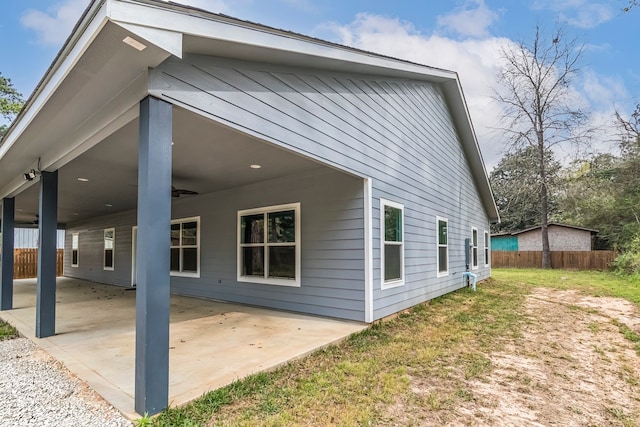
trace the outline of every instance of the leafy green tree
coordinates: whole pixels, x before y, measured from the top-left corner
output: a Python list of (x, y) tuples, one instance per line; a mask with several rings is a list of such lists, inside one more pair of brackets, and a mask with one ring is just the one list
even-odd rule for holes
[[(10, 79), (5, 77), (0, 72), (0, 114), (5, 121), (11, 121), (20, 111), (24, 103), (22, 96), (14, 87)], [(0, 138), (2, 138), (7, 129), (6, 125), (0, 125)]]
[(622, 251), (629, 251), (638, 246), (637, 240), (640, 233), (640, 104), (627, 119), (617, 112), (616, 117), (622, 131), (620, 146), (620, 155), (600, 154), (574, 163), (563, 176), (563, 192), (560, 202), (562, 220), (574, 224), (599, 230), (599, 239), (596, 243), (597, 249), (618, 249)]
[(552, 151), (545, 152), (545, 172), (544, 176), (540, 174), (539, 167), (538, 151), (536, 147), (527, 146), (504, 156), (490, 174), (489, 178), (501, 218), (501, 222), (492, 226), (492, 232), (513, 231), (520, 230), (540, 224), (540, 190), (543, 186), (548, 189), (548, 207), (551, 214), (556, 211), (556, 183), (561, 167), (560, 163), (554, 159)]
[(541, 227), (542, 243), (542, 268), (551, 268), (550, 247), (548, 233), (548, 224), (551, 211), (549, 182), (548, 175), (550, 171), (549, 159), (553, 159), (553, 150), (557, 145), (584, 144), (588, 139), (589, 131), (584, 126), (587, 120), (587, 114), (578, 107), (579, 104), (572, 95), (570, 84), (579, 71), (579, 62), (585, 47), (573, 39), (566, 39), (561, 28), (546, 38), (541, 32), (537, 26), (532, 44), (520, 43), (507, 45), (501, 52), (502, 62), (499, 75), (500, 87), (497, 91), (496, 99), (503, 105), (503, 132), (509, 144), (508, 151), (520, 150), (527, 147), (535, 151), (536, 162), (535, 171), (538, 178), (537, 185), (533, 188), (538, 198), (539, 223)]
[(595, 247), (597, 249), (610, 249), (620, 244), (622, 238), (623, 220), (620, 216), (624, 211), (619, 203), (619, 171), (621, 159), (614, 155), (606, 153), (597, 155), (589, 159), (576, 161), (563, 172), (560, 186), (563, 190), (559, 195), (559, 210), (558, 217), (559, 221), (598, 230), (599, 232)]

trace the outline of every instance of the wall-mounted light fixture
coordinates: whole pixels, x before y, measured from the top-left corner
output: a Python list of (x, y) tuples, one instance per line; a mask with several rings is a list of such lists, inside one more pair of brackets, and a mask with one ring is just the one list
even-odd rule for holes
[(32, 181), (37, 175), (38, 174), (35, 169), (31, 169), (30, 171), (24, 173), (24, 177), (26, 181)]

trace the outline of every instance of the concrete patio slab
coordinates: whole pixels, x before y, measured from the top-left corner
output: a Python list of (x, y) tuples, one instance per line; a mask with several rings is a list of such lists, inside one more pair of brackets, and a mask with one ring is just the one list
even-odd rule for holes
[[(353, 333), (367, 328), (365, 324), (172, 295), (171, 299), (169, 400), (171, 406), (181, 405), (211, 390), (221, 387), (250, 374), (272, 368), (344, 338)], [(72, 372), (87, 383), (126, 416), (132, 419), (139, 418), (134, 409), (135, 296), (135, 290), (67, 278), (57, 278), (56, 336), (42, 339), (35, 338), (36, 280), (32, 279), (14, 280), (14, 310), (0, 312), (0, 318), (15, 326), (20, 332), (60, 361)]]

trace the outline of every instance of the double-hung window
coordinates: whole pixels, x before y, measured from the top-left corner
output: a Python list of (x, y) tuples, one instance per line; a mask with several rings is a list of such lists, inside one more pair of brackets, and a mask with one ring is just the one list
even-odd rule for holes
[(237, 281), (292, 286), (300, 286), (300, 203), (282, 205), (238, 211), (238, 256)]
[(71, 266), (74, 267), (78, 267), (79, 265), (79, 233), (72, 233), (71, 255)]
[(436, 217), (437, 233), (437, 277), (449, 275), (448, 274), (448, 221), (446, 218)]
[(490, 236), (488, 231), (484, 231), (484, 259), (485, 267), (488, 267), (490, 264), (490, 260), (489, 255), (490, 257), (490, 249), (489, 251), (490, 245)]
[(176, 276), (199, 277), (200, 271), (200, 217), (172, 220), (171, 225), (170, 271), (172, 275)]
[(382, 276), (382, 289), (404, 285), (404, 240), (403, 235), (404, 209), (403, 205), (393, 202), (381, 199), (381, 235), (382, 247), (381, 254)]
[(103, 236), (104, 240), (104, 245), (103, 268), (105, 270), (114, 270), (115, 240), (115, 228), (109, 228), (104, 230)]
[(472, 269), (477, 269), (478, 267), (478, 232), (477, 228), (473, 227), (472, 228), (471, 251), (472, 265)]

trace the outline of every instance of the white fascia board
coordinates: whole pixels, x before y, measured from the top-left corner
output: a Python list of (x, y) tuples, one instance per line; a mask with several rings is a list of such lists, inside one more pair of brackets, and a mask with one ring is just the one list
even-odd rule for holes
[(169, 53), (179, 58), (182, 58), (182, 33), (160, 29), (113, 21), (115, 23), (148, 42)]
[(296, 34), (213, 14), (186, 9), (182, 9), (177, 5), (142, 4), (131, 0), (113, 0), (109, 18), (120, 23), (131, 23), (139, 26), (159, 28), (192, 36), (253, 47), (287, 52), (293, 55), (304, 55), (343, 62), (345, 71), (350, 69), (350, 63), (385, 69), (402, 73), (408, 73), (418, 77), (440, 80), (457, 79), (455, 72), (429, 67), (358, 50)]
[(20, 114), (15, 124), (9, 129), (9, 133), (0, 147), (0, 162), (6, 154), (48, 101), (79, 60), (107, 22), (108, 8), (109, 3), (98, 3), (99, 9), (93, 13), (86, 14), (89, 20), (87, 28), (80, 26), (77, 40), (71, 39), (69, 43), (70, 49), (67, 53), (62, 52), (56, 63), (52, 65), (46, 76), (26, 106), (26, 110)]

